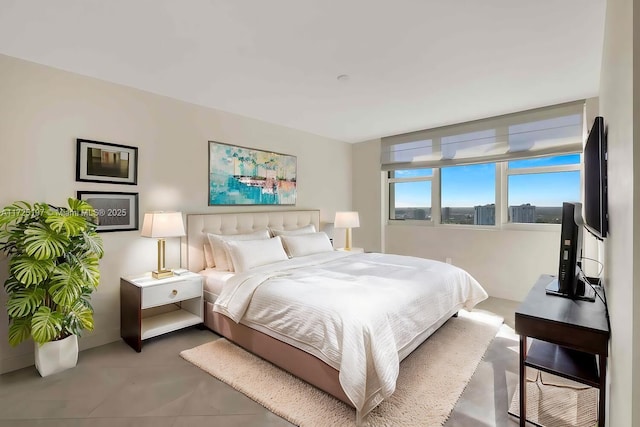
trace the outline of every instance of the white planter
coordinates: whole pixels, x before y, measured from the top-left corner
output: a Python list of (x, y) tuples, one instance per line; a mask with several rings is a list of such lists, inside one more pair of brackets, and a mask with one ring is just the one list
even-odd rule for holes
[(76, 335), (72, 335), (62, 340), (48, 342), (41, 345), (35, 343), (35, 365), (42, 378), (76, 366), (78, 357), (78, 343)]

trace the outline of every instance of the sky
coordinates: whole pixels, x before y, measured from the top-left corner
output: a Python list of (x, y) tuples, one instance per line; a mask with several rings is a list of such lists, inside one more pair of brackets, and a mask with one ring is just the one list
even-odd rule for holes
[[(529, 203), (536, 206), (562, 206), (563, 201), (580, 201), (580, 171), (538, 174), (514, 175), (508, 177), (508, 202), (509, 206)], [(441, 207), (469, 207), (495, 203), (495, 164), (486, 164), (446, 167), (441, 169), (442, 198)], [(396, 207), (427, 207), (431, 205), (430, 182), (395, 183)], [(580, 154), (558, 156), (514, 161), (509, 162), (509, 168), (514, 169), (529, 167), (580, 164)], [(431, 173), (430, 169), (396, 171), (396, 177), (415, 177)]]

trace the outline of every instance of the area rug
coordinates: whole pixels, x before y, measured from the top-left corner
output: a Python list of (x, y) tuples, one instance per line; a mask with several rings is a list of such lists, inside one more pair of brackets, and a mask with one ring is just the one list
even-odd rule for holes
[[(546, 379), (553, 376), (544, 374), (544, 383), (540, 376), (532, 380), (527, 378), (526, 399), (527, 397), (526, 417), (528, 421), (537, 426), (552, 427), (592, 427), (597, 424), (598, 390), (594, 388), (581, 385), (573, 386), (567, 381), (562, 380), (558, 383), (550, 382)], [(518, 419), (520, 413), (519, 402), (519, 388), (517, 388), (510, 405), (508, 413)]]
[[(394, 425), (403, 426), (438, 426), (445, 422), (481, 360), (489, 344), (496, 334), (502, 322), (502, 318), (482, 312), (470, 312), (461, 311), (458, 317), (451, 319), (402, 362), (395, 393), (371, 412), (366, 420), (368, 425), (373, 427)], [(209, 343), (181, 352), (182, 357), (297, 426), (355, 426), (355, 410), (337, 399), (221, 338)]]

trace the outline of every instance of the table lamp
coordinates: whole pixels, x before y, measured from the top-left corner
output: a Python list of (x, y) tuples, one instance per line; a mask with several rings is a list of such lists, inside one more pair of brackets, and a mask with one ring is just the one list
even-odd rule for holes
[(181, 212), (153, 212), (151, 213), (145, 213), (141, 235), (144, 237), (158, 238), (158, 256), (157, 254), (158, 268), (151, 273), (154, 278), (159, 279), (173, 276), (173, 272), (165, 267), (165, 238), (172, 237), (180, 237), (186, 235)]
[(335, 228), (346, 228), (345, 250), (350, 251), (351, 249), (352, 232), (351, 228), (357, 228), (360, 226), (359, 221), (359, 217), (358, 212), (352, 211), (346, 212), (336, 212), (334, 223)]

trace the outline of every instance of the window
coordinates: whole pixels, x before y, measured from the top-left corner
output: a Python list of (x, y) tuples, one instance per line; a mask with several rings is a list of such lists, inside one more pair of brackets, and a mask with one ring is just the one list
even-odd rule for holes
[(447, 167), (441, 169), (441, 223), (446, 224), (496, 225), (495, 214), (496, 204), (495, 197), (496, 167), (494, 163)]
[(512, 161), (508, 162), (507, 173), (507, 191), (508, 221), (512, 223), (550, 223), (559, 224), (561, 220), (562, 205), (563, 201), (580, 201), (580, 154), (571, 154)]
[(560, 223), (562, 202), (581, 200), (581, 153), (583, 144), (586, 101), (578, 101), (381, 138), (380, 170), (388, 172), (389, 220), (419, 220), (433, 224), (459, 224), (483, 226), (501, 226), (508, 223)]
[(397, 170), (389, 172), (389, 219), (402, 220), (431, 220), (431, 194), (433, 173), (433, 169), (410, 169), (408, 170)]

